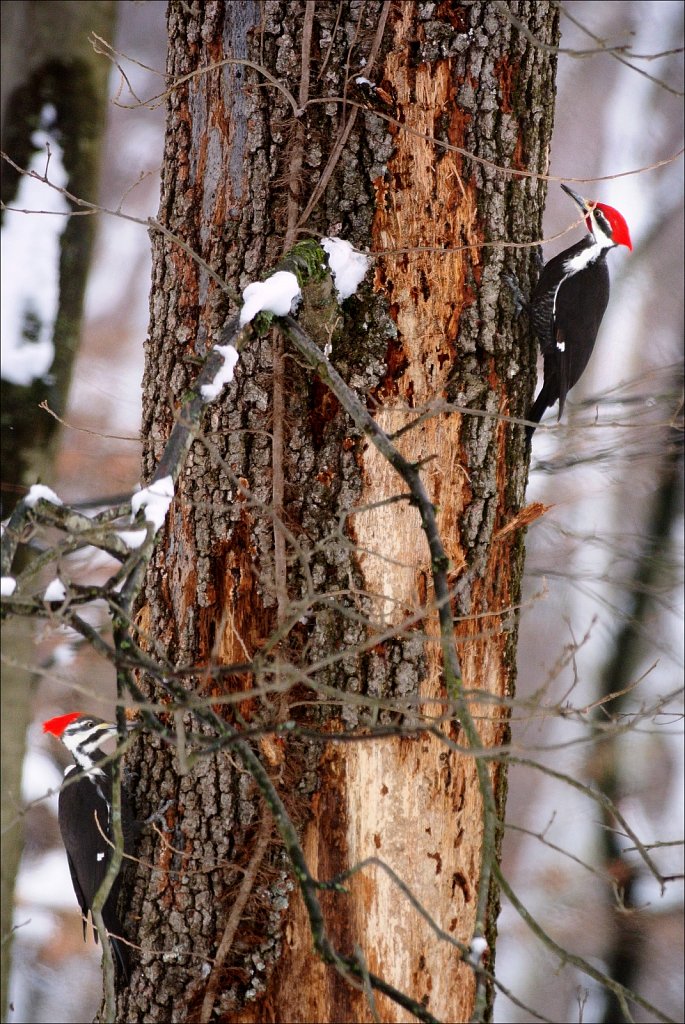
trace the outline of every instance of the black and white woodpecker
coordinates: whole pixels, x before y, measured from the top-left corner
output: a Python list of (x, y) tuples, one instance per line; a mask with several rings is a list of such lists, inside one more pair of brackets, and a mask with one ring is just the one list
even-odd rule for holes
[[(106, 741), (117, 738), (117, 726), (94, 716), (76, 712), (55, 717), (43, 723), (43, 731), (59, 738), (71, 753), (76, 763), (65, 770), (65, 784), (59, 793), (58, 819), (75, 893), (82, 913), (84, 938), (88, 913), (106, 873), (112, 854), (112, 766), (108, 756), (101, 748)], [(103, 920), (110, 937), (117, 967), (127, 980), (129, 976), (129, 959), (127, 945), (115, 938), (124, 934), (116, 911), (121, 875), (115, 879), (102, 911)], [(122, 784), (121, 793), (122, 826), (125, 852), (129, 854), (133, 833), (133, 818), (125, 789)], [(94, 936), (97, 943), (97, 933), (94, 927)]]
[[(607, 205), (583, 198), (563, 183), (561, 188), (580, 206), (589, 233), (583, 239), (550, 260), (544, 267), (530, 302), (530, 318), (544, 359), (544, 383), (527, 417), (537, 425), (546, 409), (559, 401), (558, 419), (561, 418), (567, 394), (583, 374), (592, 353), (603, 316), (609, 300), (610, 284), (606, 256), (610, 249), (623, 245), (632, 251), (632, 245), (626, 221), (617, 210)], [(532, 436), (535, 426), (527, 427), (528, 440)]]

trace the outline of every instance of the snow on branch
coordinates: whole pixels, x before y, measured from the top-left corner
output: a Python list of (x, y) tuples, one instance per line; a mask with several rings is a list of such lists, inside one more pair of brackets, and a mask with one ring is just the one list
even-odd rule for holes
[(328, 262), (336, 288), (336, 293), (340, 302), (355, 294), (368, 270), (370, 261), (369, 257), (355, 250), (348, 241), (335, 237), (327, 237), (322, 240), (321, 245), (328, 257)]
[(278, 316), (284, 316), (291, 312), (301, 298), (300, 284), (295, 274), (288, 271), (277, 271), (265, 280), (250, 283), (243, 291), (244, 304), (240, 313), (240, 327), (244, 326), (252, 321), (259, 312), (268, 312)]
[(233, 345), (216, 345), (213, 351), (223, 356), (223, 362), (212, 381), (200, 386), (200, 393), (203, 399), (208, 402), (213, 401), (218, 397), (224, 386), (233, 380), (234, 370), (239, 358), (239, 353)]
[(62, 503), (61, 499), (48, 487), (44, 485), (36, 484), (29, 489), (29, 491), (23, 500), (28, 508), (33, 508), (39, 500), (44, 500), (52, 504), (60, 506)]
[(50, 582), (46, 588), (42, 599), (47, 603), (64, 601), (66, 597), (66, 589), (61, 579), (55, 578)]
[[(224, 327), (180, 410), (151, 482), (131, 498), (130, 504), (89, 516), (65, 505), (49, 487), (35, 484), (13, 512), (2, 538), (2, 595), (7, 610), (18, 614), (45, 615), (45, 604), (66, 603), (59, 615), (95, 641), (83, 622), (75, 624), (73, 608), (90, 601), (104, 599), (115, 617), (129, 614), (164, 522), (188, 453), (202, 421), (207, 405), (220, 399), (225, 387), (232, 382), (245, 340), (264, 332), (276, 316), (284, 326), (296, 324), (289, 315), (299, 304), (306, 289), (327, 282), (328, 294), (333, 283), (340, 302), (354, 294), (366, 274), (370, 260), (342, 239), (330, 237), (321, 244), (309, 239), (295, 244), (268, 278), (246, 285), (243, 308)], [(102, 584), (63, 583), (55, 568), (61, 556), (79, 551), (99, 552), (119, 563), (119, 568)], [(28, 534), (39, 528), (61, 531), (62, 541), (50, 541), (16, 578), (12, 572), (18, 548)], [(302, 332), (316, 357), (311, 364), (321, 361), (323, 380), (337, 375), (322, 350)], [(32, 580), (52, 568), (52, 582), (40, 592), (32, 592)], [(340, 379), (338, 389), (344, 389), (350, 401), (357, 398)], [(95, 568), (95, 561), (89, 556), (88, 568)], [(456, 654), (451, 675), (456, 679)], [(298, 348), (298, 337), (288, 330)], [(382, 434), (369, 416), (377, 435)], [(335, 302), (330, 302), (337, 317)]]
[(155, 480), (147, 487), (133, 495), (131, 502), (132, 518), (134, 522), (139, 511), (144, 508), (146, 521), (152, 524), (155, 533), (161, 528), (174, 495), (174, 483), (171, 475)]
[[(185, 403), (181, 407), (170, 436), (151, 482), (131, 498), (130, 504), (89, 517), (66, 505), (48, 486), (35, 484), (14, 510), (2, 539), (2, 594), (8, 609), (18, 614), (37, 615), (45, 614), (45, 603), (68, 602), (70, 608), (101, 598), (120, 611), (131, 607), (170, 506), (178, 480), (207, 405), (218, 400), (233, 378), (245, 340), (267, 329), (274, 317), (283, 318), (299, 305), (304, 288), (326, 279), (333, 280), (340, 302), (355, 293), (368, 268), (368, 259), (341, 238), (326, 238), (323, 246), (310, 239), (296, 244), (265, 281), (252, 282), (243, 290), (244, 303), (240, 313), (226, 324), (217, 343), (209, 353)], [(39, 571), (49, 569), (63, 554), (78, 551), (99, 551), (121, 563), (119, 569), (102, 585), (77, 585), (70, 582), (68, 590), (55, 571), (48, 588), (31, 596), (31, 581)], [(60, 530), (64, 539), (51, 547), (52, 541), (17, 578), (11, 573), (19, 545), (30, 530), (39, 528)], [(146, 528), (130, 528), (122, 519), (135, 523), (141, 512)], [(66, 621), (70, 621), (70, 611), (61, 611)], [(313, 346), (326, 363), (321, 349)], [(91, 556), (88, 567), (96, 565)]]

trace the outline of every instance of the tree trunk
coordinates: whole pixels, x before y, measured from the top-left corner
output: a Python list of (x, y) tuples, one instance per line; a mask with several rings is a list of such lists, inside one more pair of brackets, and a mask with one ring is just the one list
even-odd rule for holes
[[(395, 441), (408, 460), (421, 463), (447, 552), (463, 680), (484, 748), (506, 742), (506, 712), (499, 701), (513, 693), (526, 463), (523, 429), (501, 418), (525, 414), (534, 380), (535, 346), (512, 321), (512, 301), (500, 283), (505, 268), (527, 281), (532, 249), (507, 250), (498, 241), (532, 242), (538, 238), (546, 183), (501, 170), (545, 171), (552, 119), (555, 58), (523, 36), (493, 4), (218, 3), (169, 5), (169, 82), (192, 75), (170, 91), (160, 220), (237, 291), (275, 265), (299, 233), (336, 234), (378, 257), (359, 294), (347, 300), (331, 342), (331, 361), (389, 435), (432, 411)], [(468, 946), (477, 927), (487, 933), (492, 968), (498, 899), (493, 886), (485, 920), (476, 921), (484, 829), (482, 786), (444, 685), (430, 558), (418, 511), (401, 496), (407, 487), (279, 336), (266, 335), (242, 350), (235, 380), (212, 408), (187, 460), (137, 615), (149, 651), (188, 671), (182, 683), (207, 701), (245, 693), (238, 703), (214, 705), (238, 729), (297, 723), (288, 741), (266, 735), (254, 745), (298, 828), (310, 871), (323, 882), (372, 855), (392, 868), (444, 934)], [(276, 833), (262, 858), (272, 825), (249, 774), (228, 749), (202, 758), (182, 775), (175, 747), (141, 743), (128, 759), (141, 816), (172, 797), (167, 836), (146, 833), (130, 895), (129, 934), (143, 950), (129, 989), (120, 993), (120, 1019), (149, 1021), (203, 1019), (242, 1021), (372, 1021), (368, 995), (316, 957), (305, 907)], [(443, 1020), (468, 1020), (474, 1009), (477, 976), (454, 945), (435, 933), (381, 866), (373, 865), (321, 899), (330, 943)], [(184, 393), (234, 307), (200, 264), (174, 243), (156, 235), (144, 407), (147, 478), (157, 464)], [(557, 11), (548, 3), (518, 3), (510, 11), (546, 44), (557, 41)], [(217, 952), (244, 878), (256, 877), (227, 957)], [(412, 1020), (411, 1012), (377, 992), (375, 1013), (382, 1022)], [(489, 772), (500, 813), (503, 809), (504, 774), (495, 760)], [(366, 737), (355, 742), (314, 741), (304, 731)], [(164, 691), (149, 677), (141, 681), (152, 700), (165, 700)], [(250, 673), (220, 674), (220, 666), (250, 663)]]

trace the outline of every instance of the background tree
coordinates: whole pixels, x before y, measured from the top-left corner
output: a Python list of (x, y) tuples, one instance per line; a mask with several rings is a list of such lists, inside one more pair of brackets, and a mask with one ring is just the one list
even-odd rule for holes
[[(47, 415), (36, 417), (36, 406), (45, 400), (56, 415), (63, 416), (80, 332), (84, 295), (93, 247), (94, 219), (65, 217), (71, 206), (62, 198), (58, 217), (33, 219), (33, 251), (25, 280), (21, 278), (22, 257), (16, 248), (16, 224), (12, 244), (3, 244), (4, 303), (2, 377), (2, 517), (8, 515), (27, 487), (38, 481), (51, 482), (59, 423)], [(88, 29), (109, 37), (113, 33), (115, 10), (114, 3), (47, 4), (7, 2), (3, 6), (2, 59), (2, 148), (24, 167), (34, 160), (43, 172), (52, 160), (52, 174), (63, 169), (65, 186), (79, 196), (96, 200), (107, 91), (107, 70), (87, 42)], [(3, 671), (2, 700), (2, 823), (14, 818), (20, 799), (20, 783), (27, 727), (30, 721), (33, 680), (30, 673), (33, 639), (27, 622), (23, 631), (15, 627), (3, 647), (7, 655), (11, 644), (14, 664)], [(2, 884), (2, 964), (0, 979), (4, 1006), (7, 996), (11, 943), (3, 938), (11, 933), (14, 882), (23, 842), (20, 827), (5, 832), (3, 827)], [(2, 203), (21, 207), (20, 177), (13, 167), (4, 163), (2, 177)], [(17, 350), (31, 351), (33, 347), (52, 351), (42, 370), (33, 374)], [(52, 281), (41, 272), (50, 257), (50, 238), (56, 236)], [(45, 316), (53, 290), (56, 298), (53, 310)], [(8, 213), (3, 210), (3, 225), (6, 229)], [(11, 352), (10, 334), (17, 347)]]

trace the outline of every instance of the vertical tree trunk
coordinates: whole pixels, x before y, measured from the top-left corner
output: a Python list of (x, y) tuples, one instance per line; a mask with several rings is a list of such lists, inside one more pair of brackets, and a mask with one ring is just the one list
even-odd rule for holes
[[(491, 4), (218, 3), (169, 5), (169, 81), (185, 80), (170, 91), (160, 219), (237, 291), (274, 265), (299, 232), (339, 235), (378, 256), (362, 290), (344, 305), (344, 319), (332, 336), (332, 362), (389, 434), (410, 425), (432, 401), (443, 404), (396, 440), (406, 458), (421, 463), (449, 556), (462, 672), (484, 748), (506, 740), (506, 715), (499, 702), (514, 689), (515, 615), (523, 557), (520, 516), (527, 471), (522, 432), (499, 417), (524, 414), (533, 384), (534, 348), (511, 323), (511, 302), (500, 286), (505, 267), (527, 277), (530, 249), (510, 251), (494, 243), (538, 239), (545, 185), (534, 177), (514, 177), (500, 168), (544, 172), (552, 119), (555, 59), (529, 41)], [(475, 921), (483, 839), (483, 804), (474, 761), (444, 689), (429, 554), (417, 509), (396, 498), (406, 487), (349, 420), (322, 383), (268, 335), (243, 350), (235, 380), (211, 412), (183, 471), (137, 620), (150, 650), (189, 672), (183, 682), (206, 700), (278, 683), (279, 693), (220, 707), (232, 723), (268, 727), (288, 719), (323, 734), (368, 733), (356, 743), (263, 740), (255, 746), (299, 828), (311, 872), (323, 881), (373, 855), (392, 867), (443, 932), (468, 945), (478, 924), (493, 943), (498, 898), (493, 890), (487, 920)], [(305, 908), (276, 838), (259, 864), (250, 861), (267, 817), (249, 776), (226, 751), (202, 759), (181, 776), (175, 751), (151, 742), (131, 759), (141, 813), (172, 797), (170, 837), (146, 836), (131, 901), (130, 936), (142, 946), (141, 968), (119, 1000), (123, 1020), (197, 1019), (208, 1012), (206, 962), (218, 1019), (249, 1021), (372, 1021), (367, 995), (315, 958)], [(348, 956), (358, 946), (367, 968), (444, 1020), (468, 1020), (474, 1008), (475, 975), (454, 946), (436, 935), (380, 866), (369, 866), (322, 900), (328, 936)], [(145, 388), (146, 476), (152, 473), (196, 364), (217, 339), (231, 307), (221, 289), (187, 252), (157, 234)], [(219, 978), (211, 968), (247, 868), (257, 880)], [(545, 44), (557, 40), (557, 10), (546, 3), (518, 3), (510, 8)], [(434, 716), (438, 730), (374, 739), (375, 727), (423, 725)], [(375, 995), (377, 1016), (385, 1022), (414, 1019), (385, 995)], [(219, 667), (254, 660), (252, 674), (220, 674)], [(494, 767), (489, 774), (502, 810), (504, 774)], [(148, 678), (149, 694), (159, 700), (163, 692)], [(486, 415), (462, 414), (445, 401)]]

